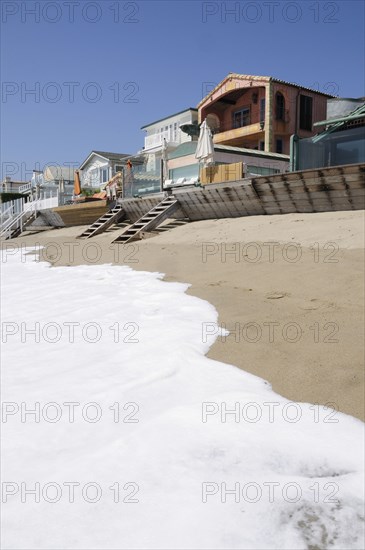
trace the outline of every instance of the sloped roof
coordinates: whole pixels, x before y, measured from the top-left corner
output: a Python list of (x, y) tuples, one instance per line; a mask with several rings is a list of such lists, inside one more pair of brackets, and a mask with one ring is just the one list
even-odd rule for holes
[(197, 108), (190, 107), (178, 112), (159, 119), (152, 122), (141, 127), (141, 129), (144, 129), (148, 127), (158, 123), (162, 121), (166, 120), (183, 113), (191, 111), (197, 112)]
[(221, 88), (224, 83), (233, 78), (241, 80), (245, 80), (270, 82), (274, 82), (292, 86), (297, 88), (319, 94), (329, 98), (336, 97), (330, 94), (329, 94), (295, 83), (293, 83), (270, 76), (263, 76), (247, 75), (235, 73), (229, 73), (222, 81), (201, 100), (198, 105), (198, 108), (211, 96), (220, 88)]
[(315, 143), (321, 140), (327, 136), (342, 129), (346, 129), (352, 123), (360, 122), (361, 125), (361, 119), (365, 119), (365, 103), (364, 103), (342, 117), (335, 119), (318, 122), (315, 126), (326, 125), (328, 126), (320, 133), (312, 138), (312, 141)]
[(104, 152), (102, 151), (92, 151), (92, 152), (110, 160), (120, 160), (125, 157), (130, 156), (129, 154), (123, 153)]
[(84, 166), (88, 161), (92, 155), (97, 155), (107, 160), (112, 161), (120, 161), (125, 158), (130, 156), (130, 154), (122, 153), (117, 153), (93, 150), (83, 162), (80, 166), (81, 171), (82, 170)]
[(345, 114), (341, 117), (337, 117), (330, 119), (314, 123), (314, 126), (329, 125), (336, 125), (336, 128), (340, 128), (349, 122), (355, 120), (365, 117), (365, 99), (364, 104), (360, 105), (351, 111)]

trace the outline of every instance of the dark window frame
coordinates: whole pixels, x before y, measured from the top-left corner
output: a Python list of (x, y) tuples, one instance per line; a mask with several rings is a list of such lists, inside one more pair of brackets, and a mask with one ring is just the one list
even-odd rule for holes
[(108, 180), (109, 182), (109, 167), (107, 166), (102, 166), (101, 168), (100, 166), (99, 178), (101, 183), (106, 183)]
[[(248, 107), (243, 107), (239, 110), (232, 113), (232, 125), (233, 129), (235, 129), (247, 126), (251, 124), (251, 111), (250, 106), (246, 106)], [(238, 114), (240, 119), (238, 125), (236, 118)]]
[(302, 94), (300, 95), (299, 112), (299, 129), (307, 131), (312, 131), (313, 117), (313, 97), (306, 95)]
[(260, 122), (265, 122), (266, 103), (266, 99), (265, 97), (260, 99)]
[(281, 154), (283, 154), (283, 139), (281, 138), (276, 138), (276, 153)]
[(275, 96), (275, 106), (276, 120), (286, 121), (285, 120), (285, 99), (284, 95), (280, 92), (277, 92)]

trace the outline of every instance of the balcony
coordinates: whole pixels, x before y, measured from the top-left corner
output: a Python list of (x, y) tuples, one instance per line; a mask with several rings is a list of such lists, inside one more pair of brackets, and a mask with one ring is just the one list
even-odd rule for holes
[(262, 135), (264, 131), (263, 123), (257, 122), (258, 123), (251, 124), (237, 128), (231, 128), (224, 131), (222, 127), (218, 129), (214, 134), (214, 143), (227, 144), (233, 144), (234, 141), (239, 140), (244, 137), (250, 137)]
[(148, 150), (161, 147), (165, 138), (167, 143), (171, 145), (171, 144), (178, 145), (180, 142), (180, 131), (177, 132), (177, 135), (174, 136), (173, 132), (166, 130), (166, 131), (150, 135), (145, 137), (144, 146), (144, 151)]

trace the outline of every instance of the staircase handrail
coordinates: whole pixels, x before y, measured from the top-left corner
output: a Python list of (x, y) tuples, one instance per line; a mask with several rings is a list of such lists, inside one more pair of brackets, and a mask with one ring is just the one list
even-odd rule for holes
[(113, 184), (115, 180), (123, 178), (122, 177), (122, 172), (118, 172), (105, 184), (105, 188), (112, 185)]
[(18, 224), (20, 221), (20, 227), (22, 227), (24, 217), (28, 218), (30, 216), (27, 216), (28, 212), (24, 212), (19, 213), (11, 218), (10, 218), (5, 222), (1, 225), (1, 229), (0, 236), (3, 237), (6, 233), (10, 231), (13, 225)]
[[(26, 203), (31, 205), (31, 208), (25, 209), (24, 199), (17, 199), (16, 201), (10, 201), (10, 205), (5, 211), (1, 212), (0, 235), (2, 237), (12, 230), (12, 226), (20, 226), (20, 230), (22, 227), (24, 222), (28, 219), (37, 211), (36, 204), (32, 204), (38, 201), (32, 201), (32, 203)], [(14, 213), (14, 209), (19, 205), (19, 200), (21, 201), (21, 210)]]

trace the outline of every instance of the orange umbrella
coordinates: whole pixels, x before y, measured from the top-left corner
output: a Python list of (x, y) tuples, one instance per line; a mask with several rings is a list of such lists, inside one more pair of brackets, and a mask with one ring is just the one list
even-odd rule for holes
[(78, 170), (75, 171), (74, 184), (74, 195), (76, 196), (81, 194), (81, 188), (79, 172)]

